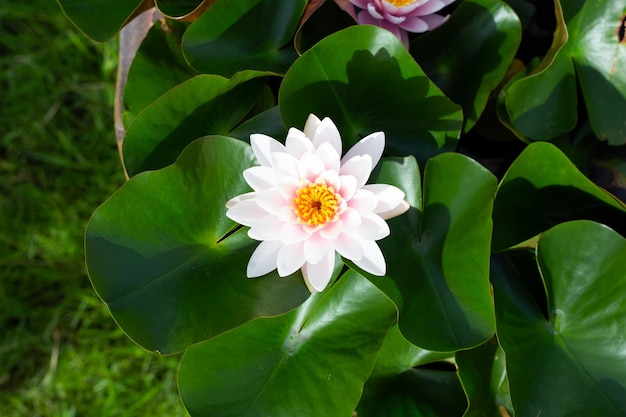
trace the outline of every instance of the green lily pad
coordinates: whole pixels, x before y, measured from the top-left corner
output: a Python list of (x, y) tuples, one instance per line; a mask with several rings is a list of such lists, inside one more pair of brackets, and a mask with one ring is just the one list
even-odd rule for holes
[(490, 93), (497, 87), (504, 77), (518, 49), (521, 39), (521, 24), (515, 12), (505, 3), (499, 0), (468, 0), (461, 3), (449, 20), (441, 28), (419, 37), (411, 43), (411, 53), (426, 73), (442, 90), (454, 102), (462, 105), (465, 118), (464, 131), (469, 131), (479, 118), (487, 103)]
[(579, 219), (587, 219), (601, 221), (617, 228), (623, 228), (626, 220), (626, 205), (587, 179), (561, 151), (552, 144), (538, 142), (528, 146), (513, 163), (501, 181), (495, 200), (493, 214), (494, 223), (493, 240), (493, 249), (497, 251), (509, 248), (534, 237), (553, 226), (564, 221)]
[(252, 71), (245, 71), (229, 79), (216, 75), (199, 75), (188, 80), (161, 96), (136, 117), (127, 130), (123, 146), (124, 163), (129, 177), (143, 171), (162, 168), (174, 162), (184, 147), (197, 138), (208, 135), (224, 135), (237, 126), (253, 107), (261, 95), (269, 74)]
[(183, 358), (178, 379), (182, 399), (192, 417), (217, 416), (229, 417), (254, 416), (293, 417), (350, 416), (359, 399), (363, 385), (375, 362), (377, 352), (396, 316), (396, 310), (387, 297), (368, 281), (353, 271), (348, 271), (328, 290), (314, 295), (297, 310), (281, 317), (255, 320), (229, 332), (189, 348)]
[(278, 0), (218, 0), (190, 26), (183, 37), (183, 51), (189, 63), (200, 72), (209, 73), (230, 77), (238, 71), (247, 70), (271, 71), (282, 75), (297, 56), (293, 47), (289, 42), (293, 36), (306, 6), (307, 0), (291, 0), (287, 2)]
[(165, 15), (171, 17), (181, 17), (187, 15), (197, 9), (203, 1), (201, 0), (155, 0), (155, 4), (159, 11)]
[(626, 108), (626, 56), (618, 38), (617, 28), (624, 11), (623, 4), (610, 0), (587, 1), (577, 0), (564, 2), (555, 1), (557, 24), (553, 46), (538, 69), (526, 77), (513, 82), (506, 88), (505, 104), (512, 127), (528, 140), (550, 140), (574, 128), (577, 121), (577, 84), (580, 85), (587, 113), (595, 136), (613, 145), (626, 144), (626, 132), (623, 113), (615, 110)]
[(260, 279), (248, 279), (245, 274), (245, 266), (257, 243), (249, 238), (244, 229), (234, 230), (236, 224), (226, 217), (226, 200), (250, 190), (242, 175), (243, 170), (257, 163), (250, 146), (239, 140), (222, 137), (199, 139), (187, 147), (175, 164), (158, 171), (145, 172), (132, 178), (94, 213), (87, 227), (85, 245), (88, 272), (95, 289), (108, 306), (112, 315), (128, 336), (146, 349), (169, 353), (181, 351), (191, 344), (204, 340), (260, 316), (278, 315), (299, 306), (310, 294), (298, 273), (293, 277), (279, 279), (276, 273)]
[(374, 131), (384, 131), (386, 136), (386, 150), (389, 155), (396, 156), (414, 155), (421, 163), (433, 156), (446, 151), (454, 150), (459, 136), (462, 120), (461, 108), (452, 102), (432, 83), (394, 35), (382, 28), (366, 25), (357, 25), (345, 29), (327, 37), (308, 50), (294, 63), (285, 76), (279, 92), (279, 107), (286, 126), (303, 126), (310, 112), (321, 118), (328, 115), (339, 128), (346, 147), (355, 143), (362, 137)]
[(547, 310), (545, 314), (526, 288), (523, 276), (512, 261), (502, 256), (494, 264), (492, 278), (496, 308), (498, 337), (505, 353), (512, 402), (517, 416), (623, 416), (626, 409), (626, 374), (623, 367), (626, 339), (623, 330), (626, 326), (626, 299), (622, 296), (626, 290), (626, 240), (608, 227), (589, 221), (574, 221), (558, 225), (543, 234), (536, 249), (537, 264), (544, 282), (547, 299)]
[(496, 178), (478, 163), (460, 154), (446, 153), (430, 159), (427, 163), (422, 187), (417, 165), (413, 159), (384, 160), (380, 169), (373, 174), (372, 182), (392, 184), (405, 191), (407, 200), (413, 207), (405, 214), (389, 221), (391, 236), (379, 242), (387, 263), (387, 277), (371, 277), (372, 282), (381, 287), (397, 305), (399, 312), (399, 328), (410, 343), (428, 350), (449, 352), (474, 347), (489, 339), (495, 332), (492, 302), (489, 283), (489, 259), (492, 227), (491, 216), (492, 203), (497, 184)]
[(83, 32), (87, 36), (97, 41), (102, 42), (106, 41), (113, 37), (124, 25), (132, 16), (136, 15), (143, 10), (147, 10), (151, 5), (149, 1), (133, 0), (57, 0), (67, 18)]

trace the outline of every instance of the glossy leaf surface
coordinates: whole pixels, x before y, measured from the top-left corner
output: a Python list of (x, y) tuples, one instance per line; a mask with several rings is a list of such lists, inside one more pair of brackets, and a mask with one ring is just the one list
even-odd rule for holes
[(127, 131), (123, 148), (125, 167), (130, 177), (142, 171), (162, 168), (174, 162), (184, 147), (199, 137), (210, 135), (228, 134), (253, 107), (266, 83), (268, 74), (251, 71), (247, 71), (239, 74), (230, 80), (216, 75), (199, 75), (179, 85), (160, 97), (137, 116)]
[(521, 40), (521, 25), (515, 12), (505, 3), (499, 0), (469, 0), (461, 3), (446, 23), (435, 31), (425, 34), (411, 43), (411, 51), (416, 60), (428, 75), (442, 90), (453, 101), (462, 105), (465, 118), (464, 130), (468, 131), (476, 122), (485, 107), (490, 94), (502, 80), (516, 53)]
[(624, 45), (620, 43), (617, 29), (624, 10), (623, 4), (610, 0), (587, 1), (574, 0), (560, 2), (556, 1), (557, 28), (554, 45), (538, 69), (528, 76), (514, 82), (507, 88), (505, 99), (509, 117), (514, 128), (531, 140), (548, 140), (574, 128), (577, 120), (577, 83), (580, 87), (591, 125), (596, 136), (614, 145), (626, 144), (626, 130), (623, 123), (623, 113), (615, 110), (626, 108), (626, 56), (623, 52)]
[(183, 38), (183, 51), (190, 64), (200, 72), (216, 74), (228, 77), (239, 71), (247, 70), (270, 71), (283, 74), (297, 56), (293, 47), (289, 42), (293, 36), (306, 5), (306, 0), (291, 0), (287, 2), (280, 0), (218, 0), (188, 28)]
[(626, 290), (626, 240), (604, 225), (588, 221), (574, 221), (557, 225), (542, 235), (537, 248), (537, 263), (544, 282), (547, 299), (547, 318), (525, 287), (524, 277), (511, 261), (501, 258), (494, 266), (492, 278), (495, 294), (498, 336), (505, 353), (512, 400), (516, 415), (531, 416), (540, 414), (558, 417), (580, 415), (622, 416), (626, 410), (626, 373), (621, 365), (626, 359), (626, 336), (623, 330), (626, 326), (626, 299), (622, 296)]
[(182, 398), (192, 417), (231, 416), (317, 417), (324, 416), (350, 417), (359, 399), (362, 387), (374, 364), (377, 351), (396, 316), (396, 309), (386, 296), (368, 281), (352, 270), (342, 275), (335, 285), (323, 292), (312, 295), (308, 301), (295, 311), (280, 317), (254, 320), (234, 330), (192, 347), (185, 353), (179, 373), (179, 385)]
[(257, 163), (250, 147), (242, 141), (223, 137), (197, 140), (186, 149), (175, 164), (162, 170), (143, 173), (131, 179), (94, 213), (86, 231), (86, 257), (89, 274), (96, 291), (107, 304), (116, 321), (132, 339), (147, 349), (168, 353), (181, 351), (193, 343), (201, 341), (257, 317), (281, 314), (299, 305), (309, 294), (300, 276), (279, 279), (275, 273), (260, 279), (247, 279), (245, 266), (257, 243), (249, 238), (244, 229), (231, 233), (236, 225), (225, 216), (225, 203), (234, 196), (249, 191), (241, 171)]
[(488, 279), (491, 232), (491, 208), (497, 183), (495, 177), (475, 161), (458, 154), (446, 153), (430, 159), (426, 166), (422, 188), (417, 165), (412, 158), (384, 161), (380, 170), (373, 177), (375, 182), (393, 184), (403, 189), (412, 208), (402, 216), (389, 220), (391, 235), (380, 243), (387, 262), (387, 278), (372, 277), (372, 282), (381, 287), (396, 303), (400, 312), (399, 327), (404, 336), (412, 343), (423, 348), (436, 351), (454, 351), (475, 346), (490, 338), (494, 332), (493, 304), (491, 299)]
[(626, 205), (587, 179), (559, 149), (548, 143), (534, 143), (527, 147), (513, 163), (501, 181), (496, 197), (493, 211), (494, 227), (493, 247), (497, 251), (514, 246), (531, 238), (561, 222), (577, 219), (587, 219), (603, 221), (617, 228), (623, 228), (626, 220)]
[(428, 78), (408, 53), (400, 41), (388, 31), (372, 26), (358, 24), (328, 36), (303, 54), (292, 66), (285, 76), (279, 94), (279, 107), (286, 126), (303, 126), (310, 112), (322, 117), (329, 116), (339, 128), (346, 148), (357, 142), (359, 138), (375, 131), (384, 131), (386, 136), (386, 151), (391, 155), (398, 156), (415, 155), (420, 163), (437, 154), (455, 148), (462, 121), (460, 107), (448, 100)]

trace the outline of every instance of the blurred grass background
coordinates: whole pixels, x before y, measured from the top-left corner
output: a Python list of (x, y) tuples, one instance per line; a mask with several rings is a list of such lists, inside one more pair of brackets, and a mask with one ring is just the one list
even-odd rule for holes
[(112, 115), (117, 43), (96, 44), (88, 40), (67, 21), (54, 0), (0, 0), (0, 352), (0, 417), (117, 416), (186, 416), (177, 393), (175, 378), (179, 358), (159, 356), (140, 349), (121, 332), (91, 287), (83, 263), (83, 233), (90, 215), (124, 180), (115, 144)]

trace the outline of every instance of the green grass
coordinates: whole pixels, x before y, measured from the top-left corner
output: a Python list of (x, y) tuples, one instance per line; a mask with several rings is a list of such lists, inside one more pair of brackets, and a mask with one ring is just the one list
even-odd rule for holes
[(0, 2), (0, 90), (2, 105), (0, 112), (0, 417), (23, 416), (186, 416), (176, 391), (175, 376), (179, 358), (163, 357), (141, 350), (121, 332), (91, 287), (85, 271), (83, 259), (83, 233), (90, 215), (124, 180), (115, 144), (112, 119), (112, 106), (116, 56), (116, 42), (97, 45), (84, 38), (62, 15), (57, 5), (50, 0), (27, 2), (11, 0)]

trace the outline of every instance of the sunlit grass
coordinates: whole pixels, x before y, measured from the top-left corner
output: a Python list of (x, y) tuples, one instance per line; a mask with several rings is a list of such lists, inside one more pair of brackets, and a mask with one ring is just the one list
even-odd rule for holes
[(2, 105), (0, 112), (0, 339), (0, 416), (185, 416), (174, 385), (178, 358), (166, 358), (146, 352), (134, 345), (117, 327), (106, 309), (89, 284), (83, 261), (83, 233), (90, 215), (124, 180), (118, 158), (112, 126), (112, 108), (116, 42), (97, 45), (87, 40), (67, 22), (54, 2), (47, 0), (29, 2), (11, 1), (0, 3), (0, 86)]

